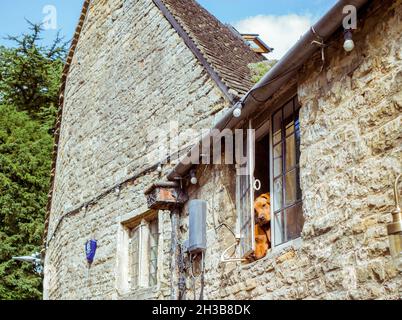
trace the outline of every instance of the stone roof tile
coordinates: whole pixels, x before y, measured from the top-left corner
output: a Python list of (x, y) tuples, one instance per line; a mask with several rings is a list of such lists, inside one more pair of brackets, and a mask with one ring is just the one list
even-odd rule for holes
[(247, 65), (264, 60), (262, 56), (251, 49), (242, 39), (194, 0), (160, 0), (164, 4), (204, 56), (210, 65), (228, 88), (235, 91), (237, 96), (241, 96), (251, 89), (253, 83), (251, 79), (251, 73)]

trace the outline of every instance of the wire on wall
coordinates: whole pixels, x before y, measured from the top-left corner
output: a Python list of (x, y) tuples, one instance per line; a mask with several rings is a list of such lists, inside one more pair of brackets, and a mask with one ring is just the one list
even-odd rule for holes
[[(69, 211), (64, 214), (58, 219), (55, 227), (53, 232), (50, 237), (46, 237), (50, 240), (45, 239), (45, 249), (47, 249), (49, 245), (54, 239), (63, 220), (68, 217), (76, 214), (83, 210), (87, 211), (89, 207), (94, 205), (107, 196), (115, 191), (119, 194), (124, 186), (151, 172), (156, 171), (160, 165), (162, 161), (158, 161), (158, 162), (148, 167), (128, 178), (123, 181), (116, 184), (106, 190), (97, 196), (81, 204), (77, 207)], [(172, 155), (168, 155), (162, 162), (166, 162), (170, 161)], [(178, 151), (180, 154), (184, 149)]]
[(204, 298), (205, 277), (205, 260), (204, 251), (202, 251), (201, 254), (201, 270), (199, 274), (198, 275), (194, 275), (194, 261), (197, 257), (200, 254), (190, 254), (189, 258), (190, 264), (189, 272), (192, 279), (193, 292), (194, 296), (194, 300), (197, 300), (196, 293), (196, 287), (195, 285), (197, 280), (200, 279), (201, 284), (200, 287), (200, 293), (198, 301), (199, 300), (203, 300)]

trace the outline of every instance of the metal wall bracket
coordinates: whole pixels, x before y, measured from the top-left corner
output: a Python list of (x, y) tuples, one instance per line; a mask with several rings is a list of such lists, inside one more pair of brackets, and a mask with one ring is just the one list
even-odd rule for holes
[(224, 251), (221, 256), (221, 260), (220, 263), (224, 263), (241, 262), (247, 262), (248, 260), (243, 258), (227, 257), (226, 255), (228, 252), (230, 250), (238, 245), (240, 241), (240, 239), (237, 239), (237, 240), (234, 244), (230, 246), (226, 249)]

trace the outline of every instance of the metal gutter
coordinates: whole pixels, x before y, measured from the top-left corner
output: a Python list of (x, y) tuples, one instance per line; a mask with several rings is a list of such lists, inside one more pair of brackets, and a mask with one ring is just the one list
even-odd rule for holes
[[(222, 130), (226, 128), (233, 128), (244, 119), (245, 119), (264, 103), (282, 86), (292, 77), (297, 73), (299, 69), (313, 53), (314, 53), (320, 48), (312, 41), (326, 40), (341, 27), (344, 17), (343, 8), (347, 5), (354, 5), (358, 11), (368, 0), (340, 0), (309, 30), (287, 53), (251, 90), (237, 103), (229, 109), (227, 113), (217, 122), (213, 129)], [(183, 176), (193, 165), (180, 162), (174, 168), (167, 176), (168, 180), (174, 181)], [(240, 106), (242, 109), (242, 115), (238, 118), (233, 117), (233, 111)], [(188, 154), (189, 157), (192, 151), (198, 147), (202, 140), (211, 138), (213, 134), (208, 134), (201, 140), (198, 143)]]

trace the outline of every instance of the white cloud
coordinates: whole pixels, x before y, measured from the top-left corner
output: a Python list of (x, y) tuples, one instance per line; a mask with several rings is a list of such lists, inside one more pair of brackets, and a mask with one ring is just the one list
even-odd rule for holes
[(309, 15), (304, 15), (290, 14), (288, 15), (279, 16), (269, 15), (260, 15), (248, 18), (234, 23), (235, 28), (242, 33), (255, 33), (260, 34), (260, 36), (268, 46), (273, 47), (275, 50), (266, 57), (272, 59), (280, 59), (299, 39), (311, 26), (313, 21), (313, 17)]

